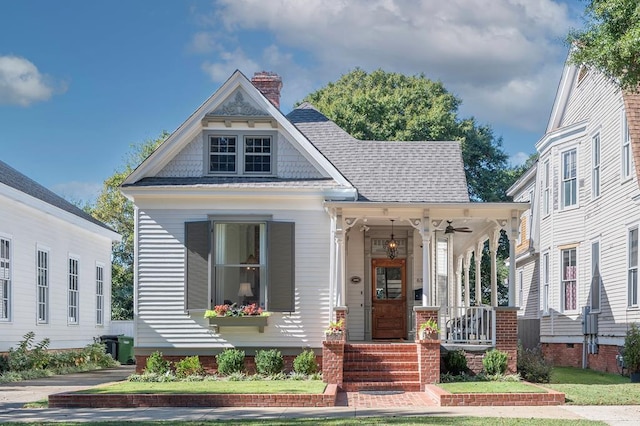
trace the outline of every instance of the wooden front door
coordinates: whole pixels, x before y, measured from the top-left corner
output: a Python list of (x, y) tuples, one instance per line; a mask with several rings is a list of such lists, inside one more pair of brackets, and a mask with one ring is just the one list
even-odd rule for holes
[(406, 259), (373, 259), (372, 264), (372, 339), (400, 339), (406, 337), (406, 285), (405, 281), (406, 273)]

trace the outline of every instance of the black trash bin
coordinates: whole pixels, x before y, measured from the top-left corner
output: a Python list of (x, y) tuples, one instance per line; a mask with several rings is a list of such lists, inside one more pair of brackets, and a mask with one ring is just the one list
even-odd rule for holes
[(104, 335), (100, 337), (100, 341), (105, 344), (106, 349), (106, 353), (112, 356), (113, 360), (118, 360), (118, 347), (119, 335)]

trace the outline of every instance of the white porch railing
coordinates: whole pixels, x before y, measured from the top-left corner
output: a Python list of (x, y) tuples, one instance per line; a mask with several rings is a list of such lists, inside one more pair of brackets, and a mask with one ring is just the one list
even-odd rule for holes
[(444, 343), (457, 344), (490, 345), (495, 346), (495, 310), (489, 306), (474, 306), (470, 307), (441, 307), (440, 312), (441, 341)]

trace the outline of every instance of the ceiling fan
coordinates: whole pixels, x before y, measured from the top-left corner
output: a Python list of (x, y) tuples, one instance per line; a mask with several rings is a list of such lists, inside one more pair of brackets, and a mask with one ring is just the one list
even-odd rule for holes
[(452, 225), (452, 221), (447, 221), (448, 224), (446, 228), (444, 233), (447, 234), (451, 234), (457, 232), (469, 233), (473, 231), (469, 228), (465, 226), (466, 227), (453, 227)]

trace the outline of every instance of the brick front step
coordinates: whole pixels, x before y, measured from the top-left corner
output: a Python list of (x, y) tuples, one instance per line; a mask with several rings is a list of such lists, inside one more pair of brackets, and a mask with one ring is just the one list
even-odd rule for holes
[(404, 371), (344, 371), (344, 382), (372, 382), (387, 381), (391, 382), (396, 381), (419, 381), (419, 374), (416, 367), (414, 370)]
[(402, 361), (399, 362), (386, 360), (378, 361), (348, 361), (344, 363), (344, 372), (361, 371), (399, 371), (416, 370), (417, 359), (406, 362)]
[(420, 383), (417, 381), (402, 382), (396, 381), (394, 382), (344, 382), (341, 389), (346, 392), (371, 391), (395, 391), (416, 392), (420, 392)]
[(360, 354), (351, 353), (345, 354), (344, 361), (346, 363), (355, 363), (378, 362), (392, 362), (417, 363), (418, 357), (416, 353), (410, 354)]
[(391, 354), (395, 355), (405, 353), (409, 353), (416, 354), (416, 345), (412, 343), (413, 344), (345, 344), (345, 354), (353, 353), (366, 354)]

